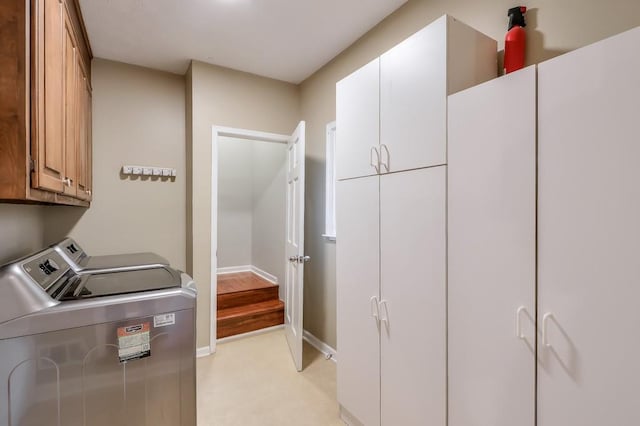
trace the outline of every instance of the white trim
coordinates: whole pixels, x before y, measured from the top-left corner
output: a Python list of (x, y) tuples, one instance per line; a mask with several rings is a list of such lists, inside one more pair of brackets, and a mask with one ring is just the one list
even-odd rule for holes
[(217, 326), (216, 322), (217, 296), (217, 218), (218, 180), (218, 141), (220, 137), (230, 137), (260, 141), (284, 143), (288, 143), (291, 135), (285, 135), (242, 129), (212, 125), (212, 132), (211, 183), (211, 251), (210, 288), (210, 331), (209, 342), (211, 354), (216, 351), (216, 342)]
[(210, 345), (205, 347), (197, 348), (196, 353), (196, 357), (199, 358), (211, 355)]
[(340, 404), (339, 409), (339, 416), (340, 418), (346, 425), (351, 426), (363, 426), (363, 424), (345, 408)]
[(336, 350), (306, 330), (304, 330), (303, 335), (303, 339), (309, 343), (312, 346), (325, 355), (325, 357), (337, 363), (337, 354)]
[(223, 267), (217, 268), (217, 275), (222, 275), (227, 274), (244, 272), (248, 272), (252, 271), (253, 266), (251, 265), (243, 265), (239, 266)]
[(254, 266), (251, 266), (251, 270), (253, 273), (270, 282), (277, 285), (278, 283), (278, 278), (275, 276), (269, 273)]
[(245, 338), (259, 335), (278, 330), (284, 329), (284, 324), (279, 325), (273, 326), (261, 329), (239, 334), (218, 339), (217, 340), (218, 343), (224, 343), (233, 341)]
[(322, 236), (331, 241), (335, 241), (336, 235), (336, 221), (335, 210), (336, 196), (335, 192), (336, 186), (335, 180), (336, 172), (336, 121), (326, 124), (326, 144), (325, 167), (325, 232)]
[(239, 266), (223, 267), (217, 269), (217, 275), (221, 275), (234, 273), (247, 272), (251, 272), (268, 281), (276, 285), (278, 284), (278, 278), (275, 276), (253, 265), (243, 265)]

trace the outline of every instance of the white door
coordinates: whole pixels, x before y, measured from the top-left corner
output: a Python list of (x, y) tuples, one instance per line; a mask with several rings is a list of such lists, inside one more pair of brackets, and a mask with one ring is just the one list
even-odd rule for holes
[[(445, 164), (446, 158), (447, 44), (447, 16), (444, 16), (382, 55), (380, 59), (380, 136), (382, 163), (382, 173), (389, 171), (398, 171)], [(343, 128), (338, 125), (341, 133)]]
[(336, 215), (338, 242), (336, 246), (337, 298), (337, 346), (339, 353), (339, 361), (337, 365), (337, 394), (339, 403), (351, 415), (367, 426), (380, 425), (380, 368), (378, 304), (379, 298), (379, 176), (366, 177), (341, 181), (337, 182), (337, 208)]
[(305, 122), (301, 121), (288, 142), (287, 149), (287, 204), (286, 255), (285, 312), (285, 324), (286, 336), (297, 371), (302, 371), (303, 323), (303, 280), (304, 264), (309, 258), (304, 255), (304, 214), (305, 180)]
[(448, 283), (449, 426), (535, 426), (535, 334), (536, 164), (536, 68), (530, 67), (451, 96), (448, 103)]
[(380, 176), (380, 244), (381, 296), (380, 307), (381, 329), (381, 424), (385, 426), (445, 426), (446, 417), (446, 166), (437, 167)]
[(538, 372), (538, 426), (601, 426), (605, 425), (630, 426), (640, 424), (638, 389), (640, 374), (639, 352), (640, 298), (640, 221), (640, 145), (638, 137), (638, 119), (640, 92), (640, 28), (540, 64), (538, 74), (539, 96), (539, 122), (538, 289), (540, 326), (543, 333)]
[(336, 175), (338, 180), (378, 174), (379, 150), (379, 59), (376, 59), (337, 83), (336, 88), (336, 126), (339, 130), (336, 135)]

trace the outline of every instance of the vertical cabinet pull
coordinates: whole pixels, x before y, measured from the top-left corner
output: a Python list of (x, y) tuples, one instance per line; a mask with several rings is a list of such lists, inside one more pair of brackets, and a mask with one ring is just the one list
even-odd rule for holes
[[(370, 164), (376, 171), (376, 173), (380, 173), (380, 156), (378, 150), (375, 146), (372, 146), (370, 152)], [(374, 152), (376, 159), (374, 163)]]
[[(388, 172), (390, 171), (390, 153), (388, 148), (385, 144), (381, 144), (380, 147), (380, 153), (381, 161), (380, 159), (381, 164), (385, 167), (387, 173)], [(384, 153), (386, 153), (386, 162), (384, 159)]]
[(371, 314), (376, 321), (377, 322), (379, 322), (379, 309), (378, 300), (376, 296), (374, 296), (370, 298), (370, 304)]
[(382, 311), (384, 315), (380, 317), (380, 321), (385, 323), (388, 327), (389, 323), (389, 320), (388, 305), (386, 300), (381, 300), (379, 303), (380, 307), (380, 311)]
[(553, 314), (549, 312), (548, 312), (544, 314), (542, 322), (542, 345), (547, 348), (551, 348), (551, 344), (548, 341), (548, 321), (553, 318)]
[(526, 312), (526, 308), (525, 306), (521, 306), (517, 309), (516, 316), (516, 337), (519, 339), (524, 340), (525, 338), (524, 334), (522, 333), (521, 320), (521, 313)]

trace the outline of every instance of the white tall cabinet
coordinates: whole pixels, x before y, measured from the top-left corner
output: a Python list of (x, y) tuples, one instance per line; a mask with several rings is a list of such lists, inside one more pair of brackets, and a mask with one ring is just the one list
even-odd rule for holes
[(536, 70), (533, 66), (458, 93), (449, 98), (448, 173), (448, 291), (449, 381), (448, 394), (449, 426), (535, 426), (536, 260)]
[[(537, 91), (532, 67), (449, 97), (448, 264), (449, 308), (448, 326), (449, 354), (449, 425), (628, 426), (640, 424), (638, 405), (639, 353), (640, 247), (640, 148), (637, 125), (640, 108), (640, 27), (540, 64), (537, 69)], [(532, 147), (537, 131), (537, 153)]]
[(497, 42), (452, 17), (445, 15), (339, 82), (336, 87), (337, 169), (338, 180), (446, 164), (446, 133), (447, 95), (454, 93), (495, 77), (497, 71), (496, 56)]
[(496, 74), (496, 42), (448, 16), (444, 16), (337, 84), (337, 201), (337, 267), (338, 395), (343, 417), (350, 424), (372, 426), (446, 425), (446, 127), (447, 95), (493, 78)]
[(542, 342), (539, 346), (538, 395), (538, 426), (599, 426), (606, 425), (629, 426), (640, 424), (639, 395), (640, 310), (638, 304), (640, 297), (640, 142), (638, 135), (638, 121), (640, 114), (640, 27), (617, 36), (540, 64), (538, 72), (539, 90), (538, 115), (539, 119), (538, 290), (538, 316)]

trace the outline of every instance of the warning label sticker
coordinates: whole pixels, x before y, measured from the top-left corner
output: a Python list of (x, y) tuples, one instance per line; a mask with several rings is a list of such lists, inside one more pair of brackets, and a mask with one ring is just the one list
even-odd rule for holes
[(119, 348), (118, 352), (120, 362), (125, 362), (131, 360), (138, 359), (150, 356), (150, 323), (147, 322), (140, 324), (117, 328), (118, 344)]
[(158, 315), (154, 316), (154, 328), (167, 326), (175, 324), (175, 313), (170, 313), (166, 314)]

